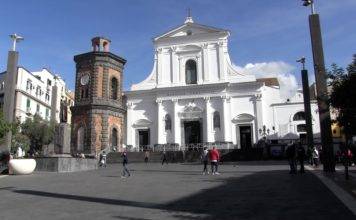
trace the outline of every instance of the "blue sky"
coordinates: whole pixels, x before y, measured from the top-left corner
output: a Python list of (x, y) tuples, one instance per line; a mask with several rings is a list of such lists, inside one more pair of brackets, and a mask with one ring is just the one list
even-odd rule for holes
[[(226, 0), (222, 1), (212, 0), (65, 0), (58, 1), (39, 0), (1, 0), (0, 8), (2, 13), (0, 24), (0, 71), (6, 70), (7, 52), (12, 45), (8, 34), (17, 33), (26, 38), (17, 46), (20, 53), (20, 64), (31, 71), (35, 71), (45, 67), (63, 76), (70, 88), (74, 89), (75, 65), (73, 59), (74, 55), (87, 52), (91, 49), (90, 39), (95, 36), (106, 36), (112, 40), (111, 51), (127, 59), (127, 63), (124, 71), (124, 86), (127, 90), (130, 84), (139, 82), (147, 77), (153, 67), (153, 51), (152, 38), (183, 23), (187, 13), (187, 8), (191, 8), (193, 19), (198, 23), (230, 30), (229, 48), (232, 61), (237, 65), (242, 67), (249, 63), (260, 63), (278, 61), (293, 67), (286, 70), (282, 68), (280, 71), (289, 71), (299, 79), (299, 66), (295, 61), (298, 57), (305, 56), (308, 63), (307, 67), (312, 71), (312, 62), (310, 41), (307, 16), (311, 10), (302, 6), (300, 0)], [(351, 62), (352, 55), (356, 52), (356, 0), (316, 0), (316, 8), (321, 17), (323, 35), (325, 60), (328, 67), (333, 61), (343, 67)], [(312, 81), (314, 77), (310, 73)]]

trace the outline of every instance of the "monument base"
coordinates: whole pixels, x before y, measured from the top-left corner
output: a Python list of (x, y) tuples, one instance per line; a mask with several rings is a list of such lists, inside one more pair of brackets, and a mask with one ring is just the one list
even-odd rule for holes
[(96, 159), (88, 158), (83, 158), (85, 159), (80, 158), (66, 157), (43, 157), (41, 158), (35, 158), (36, 162), (37, 162), (36, 171), (58, 172), (76, 172), (81, 171), (96, 170), (98, 167), (98, 163)]

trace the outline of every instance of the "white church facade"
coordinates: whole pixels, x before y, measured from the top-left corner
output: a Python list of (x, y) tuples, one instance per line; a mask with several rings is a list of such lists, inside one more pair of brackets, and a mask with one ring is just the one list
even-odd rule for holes
[[(230, 59), (228, 45), (229, 31), (194, 23), (191, 17), (188, 17), (184, 24), (154, 39), (154, 65), (151, 74), (142, 82), (132, 85), (130, 91), (125, 92), (127, 110), (126, 145), (133, 148), (171, 144), (181, 147), (194, 144), (215, 144), (226, 147), (245, 148), (252, 147), (260, 138), (267, 137), (276, 139), (298, 137), (305, 133), (305, 127), (303, 97), (302, 91), (298, 91), (295, 96), (288, 99), (281, 98), (279, 84), (277, 78), (262, 78), (256, 79), (255, 75), (242, 73), (237, 70)], [(316, 101), (312, 101), (313, 133), (320, 133)]]

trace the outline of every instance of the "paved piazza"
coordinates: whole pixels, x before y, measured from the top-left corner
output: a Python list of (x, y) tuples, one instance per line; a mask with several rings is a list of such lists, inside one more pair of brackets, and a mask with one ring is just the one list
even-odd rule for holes
[(232, 164), (220, 166), (221, 176), (202, 176), (202, 165), (171, 164), (163, 166), (159, 164), (130, 164), (129, 167), (132, 171), (132, 177), (124, 179), (120, 178), (121, 164), (112, 164), (105, 168), (94, 171), (71, 173), (37, 173), (27, 176), (7, 176), (0, 179), (0, 220), (21, 219), (116, 219), (137, 220), (160, 219), (302, 219), (356, 219), (353, 215), (319, 179), (308, 171), (305, 175), (289, 175), (287, 166), (279, 162), (269, 162), (265, 164), (258, 162), (247, 162), (236, 166)]

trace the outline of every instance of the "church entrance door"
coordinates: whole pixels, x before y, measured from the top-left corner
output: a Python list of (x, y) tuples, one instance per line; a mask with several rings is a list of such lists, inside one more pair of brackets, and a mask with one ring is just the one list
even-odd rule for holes
[(251, 126), (241, 126), (239, 127), (240, 131), (240, 135), (241, 147), (243, 149), (248, 149), (252, 147), (252, 135), (251, 130), (252, 132)]
[(184, 130), (185, 144), (194, 144), (201, 143), (201, 126), (200, 121), (185, 121), (184, 124)]
[(149, 129), (141, 129), (143, 130), (138, 130), (139, 142), (139, 147), (145, 149), (147, 148), (150, 143), (148, 142), (150, 142), (149, 137), (150, 139), (150, 134)]

